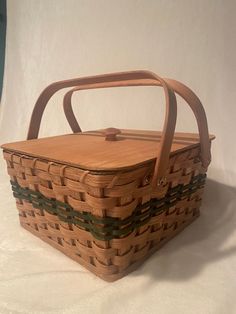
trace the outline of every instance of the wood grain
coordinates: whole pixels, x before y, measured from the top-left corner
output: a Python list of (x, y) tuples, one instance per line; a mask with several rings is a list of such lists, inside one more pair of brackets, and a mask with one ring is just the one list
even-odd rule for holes
[[(155, 131), (146, 131), (122, 129), (117, 141), (105, 141), (104, 135), (104, 130), (92, 131), (80, 133), (65, 135), (30, 140), (11, 143), (2, 145), (3, 149), (11, 151), (23, 153), (29, 156), (45, 159), (51, 161), (56, 161), (60, 163), (72, 165), (83, 169), (96, 170), (113, 170), (124, 169), (143, 164), (155, 159), (158, 155), (159, 151), (161, 132)], [(191, 148), (195, 146), (200, 145), (199, 140), (199, 135), (191, 133), (176, 133), (171, 148), (171, 154)], [(209, 140), (213, 140), (214, 136), (210, 136)]]

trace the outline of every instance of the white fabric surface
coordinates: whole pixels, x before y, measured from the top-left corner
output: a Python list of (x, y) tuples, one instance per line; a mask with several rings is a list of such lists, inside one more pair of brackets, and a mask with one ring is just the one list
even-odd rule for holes
[[(236, 109), (234, 104), (235, 94), (234, 78), (235, 72), (235, 1), (201, 1), (187, 0), (169, 1), (101, 0), (97, 1), (29, 0), (8, 0), (7, 54), (3, 96), (0, 109), (0, 129), (1, 143), (25, 139), (33, 105), (42, 89), (55, 80), (116, 71), (139, 69), (150, 69), (163, 76), (179, 79), (191, 87), (201, 98), (207, 113), (210, 131), (217, 136), (212, 148), (213, 159), (210, 169), (200, 218), (154, 255), (138, 270), (114, 283), (106, 283), (20, 227), (5, 165), (1, 158), (0, 165), (0, 313), (115, 313), (155, 313), (168, 314), (177, 313), (230, 314), (236, 313), (235, 299), (236, 281), (236, 196), (236, 147), (234, 143)], [(137, 89), (127, 89), (83, 92), (73, 100), (81, 105), (75, 109), (84, 130), (110, 126), (146, 129), (161, 129), (164, 109), (156, 105), (156, 98), (163, 99), (162, 91), (153, 88)], [(61, 93), (57, 94), (46, 109), (40, 134), (44, 136), (69, 132), (61, 107)], [(192, 131), (195, 123), (189, 109), (180, 100), (178, 129)]]

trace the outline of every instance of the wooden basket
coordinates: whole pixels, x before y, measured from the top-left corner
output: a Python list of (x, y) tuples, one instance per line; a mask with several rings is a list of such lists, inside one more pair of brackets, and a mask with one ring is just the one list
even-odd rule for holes
[[(210, 152), (210, 143), (214, 136), (209, 136), (206, 117), (201, 102), (191, 90), (177, 81), (161, 78), (153, 73), (145, 71), (134, 71), (81, 78), (53, 83), (44, 90), (35, 105), (30, 124), (27, 141), (6, 144), (2, 146), (19, 214), (20, 222), (23, 227), (64, 253), (103, 279), (112, 282), (133, 270), (146, 258), (198, 217), (206, 175), (206, 171), (211, 159)], [(164, 89), (166, 101), (166, 114), (163, 132), (109, 129), (87, 132), (82, 132), (74, 116), (71, 104), (71, 97), (74, 92), (85, 89), (126, 86), (160, 86)], [(51, 96), (60, 89), (66, 87), (74, 87), (64, 95), (64, 111), (74, 134), (37, 139), (42, 115), (46, 105)], [(176, 101), (175, 92), (184, 98), (193, 111), (198, 123), (199, 134), (175, 133), (176, 115)]]

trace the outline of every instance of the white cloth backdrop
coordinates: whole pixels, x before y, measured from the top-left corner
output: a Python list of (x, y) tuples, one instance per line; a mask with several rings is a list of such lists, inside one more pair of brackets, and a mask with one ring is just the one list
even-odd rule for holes
[[(218, 138), (213, 142), (212, 151), (213, 156), (201, 216), (198, 220), (147, 261), (138, 271), (115, 283), (106, 283), (89, 273), (82, 267), (20, 228), (4, 164), (1, 159), (0, 211), (0, 313), (182, 313), (208, 313), (227, 314), (236, 313), (235, 300), (236, 278), (236, 234), (235, 230), (236, 216), (236, 165), (235, 125), (236, 111), (234, 101), (236, 94), (234, 74), (236, 69), (235, 54), (236, 25), (234, 16), (236, 7), (235, 1), (205, 0), (154, 1), (122, 0), (68, 0), (8, 0), (8, 11), (6, 62), (4, 87), (0, 110), (0, 143), (25, 139), (33, 106), (40, 92), (53, 81), (81, 76), (136, 69), (149, 69), (165, 77), (178, 79), (191, 87), (201, 98), (207, 113), (210, 131)], [(84, 130), (111, 126), (144, 129), (161, 129), (163, 118), (163, 94), (160, 89), (152, 87), (114, 89), (82, 92), (73, 98), (75, 110)], [(58, 93), (50, 102), (44, 116), (40, 136), (46, 136), (70, 132), (62, 111), (62, 93)], [(196, 124), (189, 108), (179, 99), (178, 131), (196, 131)]]

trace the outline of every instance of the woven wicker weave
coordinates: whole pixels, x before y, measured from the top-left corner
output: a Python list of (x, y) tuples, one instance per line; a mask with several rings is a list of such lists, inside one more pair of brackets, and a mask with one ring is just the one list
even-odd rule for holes
[[(12, 188), (19, 212), (20, 222), (23, 227), (72, 258), (103, 279), (109, 281), (113, 281), (123, 276), (135, 268), (147, 257), (199, 216), (199, 212), (205, 180), (206, 167), (203, 166), (202, 149), (210, 148), (210, 138), (207, 132), (207, 141), (203, 144), (197, 137), (193, 140), (191, 136), (186, 134), (181, 138), (185, 146), (181, 149), (174, 148), (168, 155), (164, 170), (162, 165), (161, 181), (155, 182), (159, 175), (155, 176), (156, 160), (151, 158), (143, 163), (120, 169), (101, 170), (95, 169), (84, 169), (80, 166), (63, 162), (29, 153), (23, 144), (19, 150), (19, 143), (3, 145), (4, 155), (11, 180)], [(73, 123), (72, 114), (69, 97), (72, 93), (66, 95), (64, 106), (67, 117), (72, 127), (78, 128), (78, 124)], [(179, 143), (176, 137), (171, 139), (173, 143)], [(160, 145), (161, 137), (155, 136)], [(92, 135), (87, 132), (87, 140)], [(117, 135), (112, 134), (113, 140)], [(121, 135), (126, 132), (121, 130)]]

